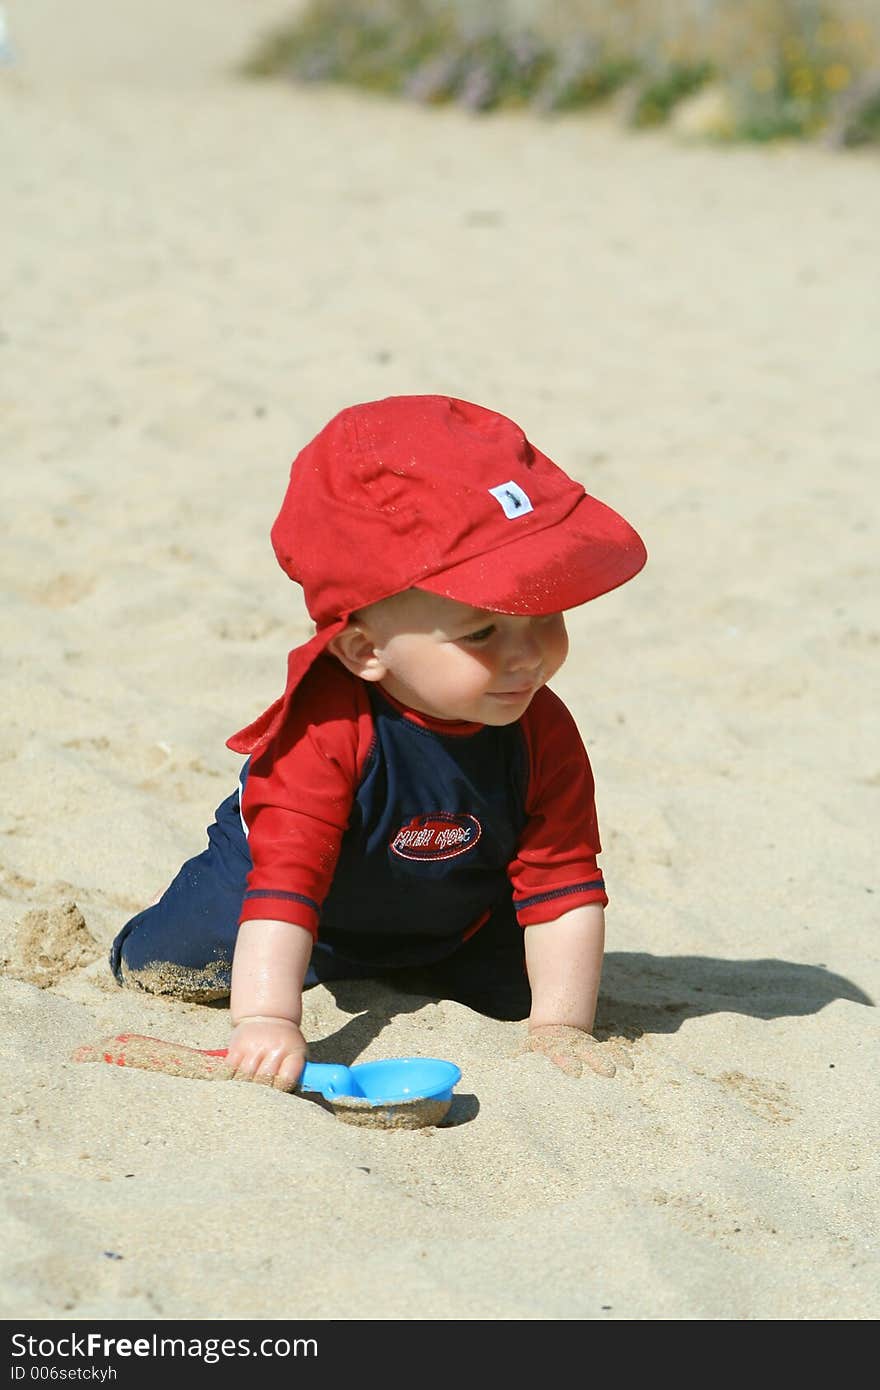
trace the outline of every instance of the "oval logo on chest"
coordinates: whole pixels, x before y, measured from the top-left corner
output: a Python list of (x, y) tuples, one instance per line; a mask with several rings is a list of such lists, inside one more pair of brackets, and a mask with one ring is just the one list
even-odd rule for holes
[(453, 858), (466, 852), (474, 846), (481, 836), (482, 828), (478, 820), (472, 815), (436, 812), (414, 817), (399, 829), (390, 844), (391, 851), (402, 858), (410, 860), (436, 860)]

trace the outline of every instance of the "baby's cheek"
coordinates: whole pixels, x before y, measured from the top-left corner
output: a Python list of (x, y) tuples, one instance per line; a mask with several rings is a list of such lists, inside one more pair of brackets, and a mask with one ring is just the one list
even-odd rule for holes
[(549, 676), (556, 672), (564, 662), (568, 653), (568, 642), (563, 634), (547, 644), (544, 651), (544, 667)]

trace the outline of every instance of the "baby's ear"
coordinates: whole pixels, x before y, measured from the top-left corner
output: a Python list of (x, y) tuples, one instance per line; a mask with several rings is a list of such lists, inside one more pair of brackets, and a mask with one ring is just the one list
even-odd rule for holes
[(376, 652), (372, 638), (368, 631), (355, 622), (350, 622), (344, 630), (333, 638), (328, 645), (328, 650), (334, 654), (350, 672), (363, 679), (370, 681), (380, 681), (386, 675), (386, 666)]

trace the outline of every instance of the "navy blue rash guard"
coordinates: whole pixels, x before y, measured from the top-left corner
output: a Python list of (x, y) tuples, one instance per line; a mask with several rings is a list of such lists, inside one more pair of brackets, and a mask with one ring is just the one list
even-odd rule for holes
[(563, 703), (545, 686), (517, 722), (501, 727), (437, 720), (404, 708), (378, 688), (349, 674), (332, 656), (320, 658), (300, 688), (285, 727), (244, 770), (240, 808), (252, 862), (239, 920), (272, 919), (298, 923), (341, 956), (366, 965), (401, 966), (439, 961), (479, 930), (498, 906), (512, 898), (520, 926), (551, 921), (577, 905), (608, 902), (596, 858), (600, 850), (591, 767), (574, 721)]

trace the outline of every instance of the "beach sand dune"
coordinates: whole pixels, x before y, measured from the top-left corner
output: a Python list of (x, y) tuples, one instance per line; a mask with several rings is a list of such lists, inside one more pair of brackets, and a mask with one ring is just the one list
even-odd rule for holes
[[(289, 10), (280, 0), (7, 1), (14, 60), (0, 70), (2, 318), (3, 696), (0, 874), (4, 1199), (1, 1308), (4, 1318), (628, 1319), (872, 1319), (877, 1317), (877, 879), (869, 843), (879, 795), (876, 427), (879, 388), (876, 157), (799, 147), (710, 149), (622, 131), (606, 116), (548, 121), (402, 106), (346, 92), (241, 83), (228, 72), (264, 24)], [(342, 1124), (318, 1104), (259, 1088), (70, 1061), (78, 1045), (124, 1030), (209, 1049), (226, 1043), (228, 1012), (118, 990), (105, 963), (111, 937), (204, 842), (204, 828), (239, 772), (223, 742), (279, 693), (287, 650), (309, 630), (298, 593), (277, 567), (267, 538), (294, 454), (336, 410), (354, 401), (421, 390), (459, 395), (498, 408), (644, 534), (651, 560), (637, 581), (571, 615), (572, 655), (554, 685), (576, 714), (595, 768), (609, 897), (607, 958), (597, 1031), (626, 1047), (634, 1069), (574, 1079), (519, 1051), (523, 1025), (490, 1021), (458, 1005), (357, 983), (308, 992), (305, 1018), (315, 1060), (343, 1062), (416, 1053), (455, 1060), (463, 1075), (445, 1126), (389, 1133)]]

